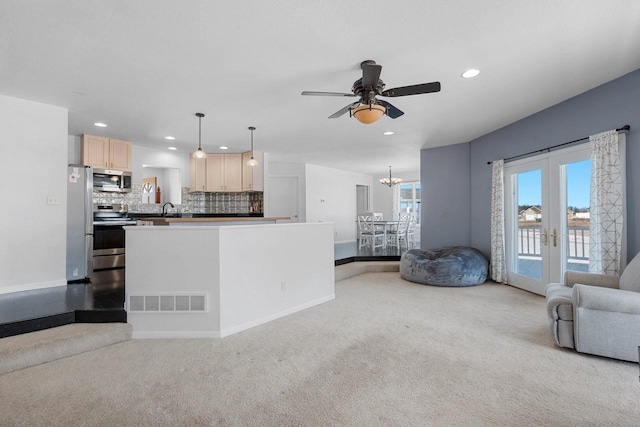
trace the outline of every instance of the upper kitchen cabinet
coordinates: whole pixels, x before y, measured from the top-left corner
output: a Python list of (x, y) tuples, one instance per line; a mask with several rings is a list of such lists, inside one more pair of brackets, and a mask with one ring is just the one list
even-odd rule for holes
[(264, 191), (264, 152), (254, 151), (253, 153), (254, 159), (259, 163), (255, 166), (250, 166), (246, 164), (251, 159), (252, 152), (250, 151), (242, 154), (242, 191)]
[(99, 168), (131, 171), (131, 142), (112, 138), (89, 135), (82, 135), (81, 154), (83, 164), (94, 167)]
[(207, 154), (206, 163), (206, 191), (215, 192), (238, 192), (242, 191), (242, 154)]
[(206, 191), (206, 182), (207, 172), (206, 174), (207, 159), (193, 158), (195, 157), (190, 156), (190, 192)]

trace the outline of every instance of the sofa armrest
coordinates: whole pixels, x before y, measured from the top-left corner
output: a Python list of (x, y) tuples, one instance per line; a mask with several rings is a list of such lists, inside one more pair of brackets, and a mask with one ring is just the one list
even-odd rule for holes
[(638, 362), (638, 348), (640, 344), (640, 293), (629, 291), (584, 285), (576, 283), (572, 290), (572, 297), (574, 308), (574, 339), (575, 349), (582, 352), (623, 360)]
[(565, 286), (572, 287), (577, 283), (593, 286), (618, 289), (619, 279), (620, 277), (600, 274), (584, 273), (572, 271), (565, 271), (564, 282)]
[(640, 293), (636, 292), (579, 284), (575, 284), (572, 291), (572, 299), (575, 310), (584, 309), (640, 315)]

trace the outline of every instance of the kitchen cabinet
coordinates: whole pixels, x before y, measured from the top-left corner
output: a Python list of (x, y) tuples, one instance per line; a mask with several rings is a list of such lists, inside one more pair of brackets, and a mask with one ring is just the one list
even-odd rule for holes
[(82, 135), (81, 152), (82, 164), (98, 168), (131, 171), (131, 142), (112, 138), (89, 135)]
[(206, 163), (206, 191), (215, 192), (242, 192), (242, 154), (207, 154)]
[(202, 191), (206, 191), (206, 165), (207, 167), (206, 159), (194, 158), (192, 155), (190, 158), (190, 191), (193, 192)]
[(252, 152), (250, 151), (242, 154), (242, 191), (264, 191), (264, 152), (254, 151), (253, 153), (254, 159), (259, 163), (255, 166), (250, 166), (246, 164), (251, 159)]

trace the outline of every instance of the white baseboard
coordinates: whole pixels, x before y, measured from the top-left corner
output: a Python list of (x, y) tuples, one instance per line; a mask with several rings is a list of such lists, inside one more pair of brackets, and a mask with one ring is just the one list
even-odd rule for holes
[(152, 339), (175, 338), (221, 338), (220, 332), (216, 331), (143, 331), (137, 332), (134, 330), (132, 334), (132, 339)]
[(4, 286), (0, 286), (0, 294), (5, 294), (32, 290), (43, 289), (62, 286), (66, 286), (68, 282), (64, 279), (59, 280), (42, 282), (31, 283), (18, 285)]

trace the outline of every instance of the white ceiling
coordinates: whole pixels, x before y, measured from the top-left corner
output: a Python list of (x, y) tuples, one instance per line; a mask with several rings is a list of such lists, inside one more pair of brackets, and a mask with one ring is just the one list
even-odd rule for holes
[[(172, 144), (186, 153), (197, 148), (198, 128), (196, 112), (206, 113), (202, 123), (203, 149), (219, 153), (218, 145), (228, 145), (231, 151), (248, 151), (250, 142), (249, 126), (255, 126), (255, 149), (270, 152), (272, 160), (306, 162), (384, 177), (390, 164), (395, 172), (419, 170), (419, 149), (469, 141), (634, 70), (640, 68), (640, 0), (537, 0), (533, 1), (477, 0), (384, 0), (350, 1), (240, 0), (236, 1), (114, 0), (4, 0), (0, 2), (0, 94), (69, 108), (69, 134), (90, 133), (132, 140), (136, 144), (164, 149)], [(347, 115), (337, 119), (326, 118), (349, 103), (353, 98), (300, 96), (303, 90), (349, 92), (354, 81), (361, 77), (360, 62), (370, 58), (383, 66), (381, 78), (389, 88), (440, 80), (443, 89), (439, 93), (387, 99), (406, 114), (395, 120), (385, 117), (373, 125), (363, 125)], [(461, 79), (460, 74), (470, 67), (482, 71), (475, 79)], [(105, 130), (92, 126), (96, 120), (109, 124)], [(167, 134), (177, 137), (173, 143), (163, 139)], [(387, 129), (396, 132), (392, 137), (382, 135)]]

